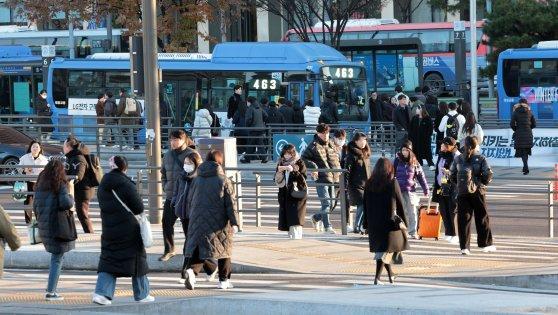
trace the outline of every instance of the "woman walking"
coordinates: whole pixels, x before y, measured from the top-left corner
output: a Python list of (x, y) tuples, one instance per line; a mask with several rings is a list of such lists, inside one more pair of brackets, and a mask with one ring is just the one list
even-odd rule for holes
[[(187, 202), (187, 197), (190, 190), (191, 183), (196, 176), (197, 169), (202, 163), (201, 156), (195, 151), (193, 151), (184, 158), (183, 172), (177, 179), (173, 197), (171, 201), (171, 206), (174, 207), (176, 216), (180, 219), (185, 238), (183, 253), (185, 253), (188, 233), (188, 227), (191, 210)], [(203, 267), (207, 275), (206, 281), (211, 281), (215, 278), (217, 270), (217, 264), (211, 260), (206, 260), (203, 265)], [(186, 277), (186, 268), (188, 260), (184, 255), (183, 264), (179, 283), (184, 284)], [(197, 277), (199, 270), (194, 270)]]
[(431, 171), (435, 170), (432, 154), (431, 143), (433, 131), (433, 127), (432, 120), (428, 112), (424, 106), (422, 106), (416, 111), (416, 115), (411, 119), (411, 130), (409, 137), (413, 144), (414, 152), (418, 161), (422, 167), (424, 158), (426, 160)]
[(466, 121), (463, 126), (462, 130), (459, 134), (457, 141), (461, 146), (461, 149), (464, 145), (464, 139), (469, 136), (473, 136), (477, 138), (479, 146), (479, 150), (484, 138), (484, 133), (482, 127), (478, 124), (474, 113), (472, 112), (468, 112), (466, 117)]
[(450, 168), (455, 158), (461, 154), (457, 147), (455, 139), (447, 137), (442, 140), (441, 148), (436, 166), (432, 196), (432, 201), (438, 203), (440, 212), (442, 216), (445, 229), (445, 240), (453, 244), (457, 244), (459, 240), (456, 233), (455, 221), (457, 213), (457, 193), (455, 185), (449, 179), (449, 174)]
[(147, 277), (148, 267), (145, 247), (141, 236), (139, 223), (135, 216), (143, 213), (144, 207), (142, 199), (137, 192), (135, 184), (126, 174), (128, 167), (127, 158), (120, 156), (114, 156), (109, 159), (111, 171), (104, 176), (99, 186), (97, 195), (101, 212), (102, 229), (101, 242), (101, 253), (98, 268), (98, 276), (95, 290), (92, 301), (96, 304), (105, 305), (110, 305), (115, 292), (117, 278), (124, 277), (132, 277), (132, 285), (134, 300), (141, 303), (151, 302), (155, 300), (150, 294), (149, 282)]
[(493, 243), (485, 197), (487, 186), (492, 181), (493, 173), (485, 157), (478, 152), (478, 141), (476, 137), (465, 137), (464, 143), (463, 154), (455, 158), (450, 170), (450, 179), (457, 187), (458, 219), (458, 227), (460, 247), (462, 255), (470, 255), (470, 249), (471, 221), (474, 214), (477, 235), (477, 243), (483, 252), (495, 252), (496, 248)]
[(514, 105), (513, 112), (510, 124), (511, 129), (514, 131), (513, 137), (514, 141), (515, 155), (516, 158), (521, 158), (523, 163), (523, 174), (525, 175), (529, 174), (528, 158), (531, 154), (531, 150), (533, 146), (533, 134), (532, 129), (536, 127), (536, 121), (532, 113), (528, 103), (525, 99), (521, 99), (518, 104)]
[(394, 283), (394, 276), (391, 267), (391, 263), (402, 263), (401, 251), (409, 249), (405, 228), (407, 221), (403, 207), (403, 200), (401, 191), (399, 187), (398, 181), (394, 179), (394, 169), (390, 161), (385, 158), (380, 158), (376, 164), (372, 173), (371, 177), (367, 180), (363, 202), (364, 212), (364, 225), (368, 230), (369, 244), (370, 252), (375, 253), (374, 258), (376, 262), (376, 272), (374, 282), (375, 285), (382, 284), (380, 277), (384, 267), (388, 273), (389, 282)]
[(208, 154), (205, 162), (200, 165), (197, 172), (197, 176), (192, 182), (188, 196), (188, 203), (191, 207), (190, 218), (185, 256), (189, 258), (187, 265), (185, 284), (187, 289), (193, 290), (195, 286), (195, 276), (194, 269), (200, 270), (202, 265), (206, 259), (218, 259), (219, 289), (229, 289), (234, 287), (230, 284), (231, 270), (231, 263), (233, 236), (238, 227), (238, 213), (236, 207), (233, 186), (229, 179), (225, 176), (222, 166), (224, 159), (223, 152), (216, 150), (211, 150)]
[(449, 110), (448, 104), (447, 103), (443, 101), (439, 103), (437, 113), (434, 120), (434, 124), (436, 133), (436, 149), (434, 153), (439, 154), (442, 141), (444, 138), (445, 134), (444, 132), (440, 132), (437, 127), (440, 125), (442, 119), (448, 114)]
[(77, 236), (74, 225), (70, 237), (60, 234), (59, 223), (60, 213), (63, 212), (74, 217), (70, 210), (73, 205), (73, 199), (67, 187), (68, 183), (65, 172), (63, 162), (58, 159), (52, 159), (45, 167), (39, 176), (35, 189), (35, 196), (33, 204), (33, 209), (38, 220), (39, 233), (45, 248), (51, 255), (47, 288), (45, 298), (48, 301), (59, 301), (64, 299), (57, 292), (57, 286), (62, 267), (63, 254), (75, 248), (75, 240)]
[(399, 184), (400, 189), (402, 193), (403, 203), (404, 210), (409, 221), (408, 230), (409, 236), (418, 240), (417, 229), (417, 208), (419, 204), (419, 198), (415, 195), (416, 187), (416, 182), (418, 181), (423, 191), (424, 196), (428, 196), (428, 185), (422, 168), (419, 164), (413, 152), (413, 147), (411, 141), (405, 141), (394, 162), (395, 176)]
[(281, 231), (289, 231), (289, 239), (302, 239), (304, 220), (305, 222), (307, 196), (306, 169), (305, 163), (301, 160), (293, 144), (287, 144), (282, 148), (275, 175), (275, 182), (279, 189), (278, 195), (279, 211), (278, 229)]
[(364, 190), (366, 182), (371, 174), (371, 167), (370, 162), (371, 150), (368, 144), (366, 133), (356, 132), (352, 140), (348, 145), (348, 151), (345, 162), (345, 169), (347, 170), (348, 184), (348, 198), (351, 206), (356, 206), (357, 212), (353, 232), (356, 233), (364, 232), (363, 225), (363, 212), (364, 208), (363, 204), (364, 200)]
[[(32, 175), (37, 177), (42, 171), (44, 167), (48, 162), (48, 159), (44, 155), (42, 146), (40, 142), (36, 140), (32, 140), (29, 145), (27, 149), (27, 153), (20, 158), (19, 165), (27, 166), (29, 167), (23, 167), (22, 174), (27, 175)], [(32, 222), (33, 212), (30, 208), (29, 210), (24, 210), (25, 219), (26, 225)], [(37, 180), (31, 180), (26, 183), (28, 192), (33, 192)], [(33, 195), (27, 195), (23, 205), (33, 205)]]

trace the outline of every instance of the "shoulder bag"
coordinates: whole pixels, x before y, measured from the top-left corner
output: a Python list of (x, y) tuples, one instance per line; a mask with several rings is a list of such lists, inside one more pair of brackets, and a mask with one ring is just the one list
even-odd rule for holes
[(146, 214), (135, 215), (123, 201), (119, 197), (113, 189), (112, 192), (115, 197), (124, 208), (135, 217), (139, 224), (141, 237), (145, 248), (150, 248), (153, 244), (153, 238), (151, 226)]
[(303, 185), (302, 189), (299, 189), (297, 180), (293, 182), (293, 189), (291, 192), (291, 197), (292, 197), (296, 199), (303, 199), (307, 198), (308, 192), (308, 187), (306, 181), (302, 175), (301, 177), (303, 184)]
[(30, 245), (33, 245), (37, 244), (42, 243), (42, 240), (39, 234), (39, 230), (37, 221), (34, 218), (30, 224), (29, 224), (27, 228)]

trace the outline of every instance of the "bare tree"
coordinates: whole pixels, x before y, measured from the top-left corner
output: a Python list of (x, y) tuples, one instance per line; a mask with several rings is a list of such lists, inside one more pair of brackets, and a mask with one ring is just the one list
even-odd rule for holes
[(416, 5), (413, 5), (413, 0), (394, 0), (394, 4), (397, 8), (400, 13), (402, 18), (400, 22), (407, 23), (413, 22), (412, 21), (412, 16), (417, 9), (425, 2), (425, 0), (421, 0), (416, 3)]
[[(299, 36), (302, 41), (321, 41), (339, 49), (341, 37), (349, 19), (357, 14), (361, 16), (367, 12), (377, 11), (382, 5), (382, 0), (323, 0), (319, 1), (313, 0), (255, 0), (256, 6), (268, 12), (278, 16)], [(316, 22), (320, 23), (321, 27), (313, 28)], [(376, 8), (376, 10), (371, 10), (371, 8)], [(321, 35), (320, 40), (317, 35)]]

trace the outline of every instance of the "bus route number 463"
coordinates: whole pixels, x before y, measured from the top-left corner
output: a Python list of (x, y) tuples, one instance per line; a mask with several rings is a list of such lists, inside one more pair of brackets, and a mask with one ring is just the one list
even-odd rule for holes
[(277, 80), (273, 79), (256, 79), (252, 81), (250, 85), (252, 89), (257, 90), (274, 90), (278, 88), (278, 84)]
[(335, 72), (335, 77), (338, 78), (349, 79), (354, 78), (354, 69), (352, 68), (337, 68)]

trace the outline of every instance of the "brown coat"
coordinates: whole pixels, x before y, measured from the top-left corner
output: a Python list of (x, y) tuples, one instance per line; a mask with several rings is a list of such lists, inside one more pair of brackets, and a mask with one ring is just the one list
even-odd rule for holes
[[(130, 97), (124, 95), (120, 98), (117, 108), (116, 116), (120, 118), (120, 125), (127, 126), (134, 125), (138, 124), (138, 117), (140, 116), (137, 111), (132, 113), (125, 114), (124, 112), (126, 107), (126, 99)], [(140, 103), (136, 101), (136, 107), (141, 107)]]
[(104, 118), (98, 118), (100, 117), (104, 117), (104, 105), (105, 101), (104, 98), (102, 98), (98, 100), (98, 101), (95, 108), (96, 112), (97, 120), (97, 124), (103, 125), (105, 122)]

